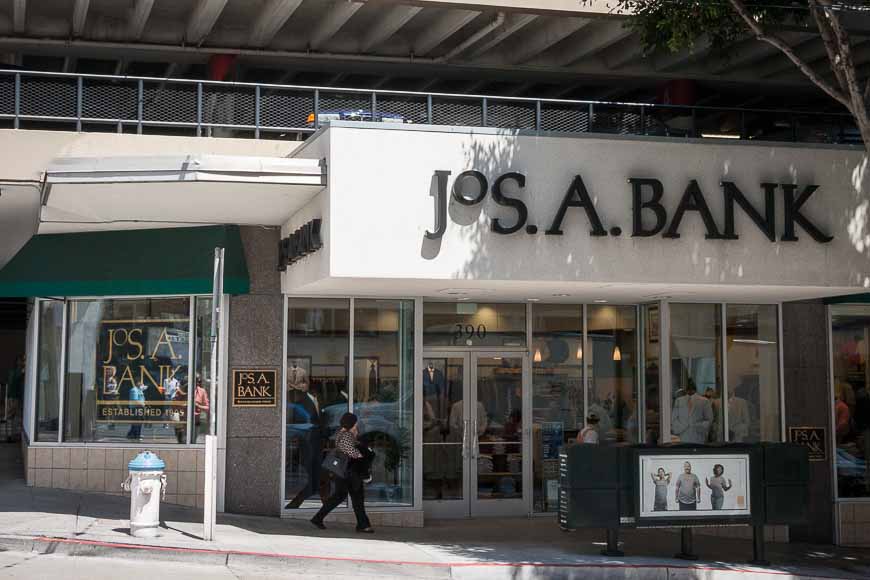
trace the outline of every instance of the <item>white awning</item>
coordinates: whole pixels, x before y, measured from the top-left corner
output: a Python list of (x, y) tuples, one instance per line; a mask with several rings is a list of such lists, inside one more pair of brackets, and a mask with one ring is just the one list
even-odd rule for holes
[(4, 267), (37, 231), (40, 202), (40, 188), (38, 183), (6, 183), (0, 182), (0, 270)]
[(47, 170), (43, 192), (39, 233), (53, 233), (218, 224), (261, 225), (280, 226), (326, 186), (326, 168), (319, 160), (309, 159), (209, 155), (66, 158), (54, 160)]

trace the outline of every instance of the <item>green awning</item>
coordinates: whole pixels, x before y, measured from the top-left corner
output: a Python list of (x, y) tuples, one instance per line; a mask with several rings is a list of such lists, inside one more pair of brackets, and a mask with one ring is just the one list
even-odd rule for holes
[(224, 288), (227, 294), (244, 294), (249, 292), (249, 277), (238, 226), (205, 226), (197, 227), (39, 235), (32, 238), (0, 272), (0, 297), (54, 296), (59, 297), (83, 296), (207, 294), (212, 293), (214, 254), (215, 247), (225, 247)]
[(859, 293), (861, 294), (855, 294), (828, 298), (823, 301), (827, 304), (856, 303), (870, 303), (870, 293)]

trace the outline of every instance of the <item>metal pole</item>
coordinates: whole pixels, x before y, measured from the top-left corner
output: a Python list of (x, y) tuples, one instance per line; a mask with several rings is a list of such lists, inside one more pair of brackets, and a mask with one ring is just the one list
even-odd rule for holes
[(209, 339), (211, 348), (210, 357), (209, 427), (209, 433), (206, 437), (205, 458), (204, 521), (203, 539), (207, 541), (214, 540), (216, 517), (217, 463), (217, 447), (216, 422), (219, 380), (218, 375), (220, 371), (219, 358), (219, 339), (221, 328), (220, 321), (222, 314), (222, 306), (224, 267), (224, 248), (216, 247), (214, 254), (214, 265), (212, 307), (212, 314)]
[(765, 559), (765, 550), (764, 525), (753, 525), (753, 559), (750, 564), (761, 566), (769, 566), (770, 562)]
[(261, 104), (261, 88), (259, 84), (255, 88), (255, 134), (254, 132), (255, 139), (259, 139), (260, 137), (261, 111), (260, 112)]
[(606, 541), (607, 545), (605, 549), (601, 551), (602, 556), (615, 557), (623, 557), (625, 553), (619, 550), (618, 542), (619, 542), (618, 536), (619, 528), (606, 528)]
[(698, 556), (694, 553), (693, 544), (693, 529), (688, 527), (683, 527), (681, 530), (681, 552), (674, 556), (679, 559), (690, 560), (697, 560)]

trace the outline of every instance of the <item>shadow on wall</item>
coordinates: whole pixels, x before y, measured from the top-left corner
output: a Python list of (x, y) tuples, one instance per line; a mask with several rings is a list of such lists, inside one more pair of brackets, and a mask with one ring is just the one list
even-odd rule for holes
[[(474, 140), (464, 150), (465, 163), (464, 172), (477, 171), (485, 179), (466, 174), (457, 175), (438, 172), (431, 177), (430, 194), (433, 199), (434, 215), (439, 216), (432, 233), (443, 234), (449, 220), (461, 228), (463, 241), (476, 255), (487, 250), (484, 237), (491, 234), (491, 219), (502, 219), (508, 226), (516, 221), (516, 212), (501, 207), (493, 201), (491, 192), (493, 184), (490, 180), (507, 172), (521, 170), (513, 164), (519, 156), (520, 141), (516, 137), (516, 132), (505, 130), (499, 139), (490, 143)], [(431, 260), (440, 254), (442, 238), (438, 235), (424, 236), (420, 252), (424, 259)], [(529, 207), (528, 193), (518, 188), (516, 182), (509, 182), (505, 186), (505, 194), (520, 199)], [(457, 201), (453, 194), (455, 188), (465, 200), (464, 204)], [(458, 278), (475, 278), (472, 273), (464, 273)], [(442, 212), (440, 204), (446, 204), (446, 213)]]
[[(711, 249), (704, 241), (704, 227), (698, 211), (686, 211), (680, 229), (684, 235), (681, 240), (663, 240), (661, 232), (653, 238), (632, 238), (628, 227), (615, 234), (599, 202), (599, 195), (614, 193), (586, 185), (588, 193), (608, 231), (608, 236), (592, 237), (580, 247), (568, 243), (568, 237), (546, 235), (559, 201), (536, 199), (534, 188), (521, 188), (515, 180), (504, 180), (501, 185), (504, 195), (521, 200), (529, 210), (527, 227), (502, 237), (492, 231), (494, 219), (509, 228), (517, 223), (517, 209), (496, 203), (492, 190), (497, 177), (512, 171), (525, 173), (529, 168), (522, 164), (524, 155), (533, 160), (536, 151), (523, 151), (523, 146), (534, 150), (536, 141), (505, 130), (495, 140), (470, 136), (464, 147), (465, 171), (475, 170), (485, 176), (487, 191), (481, 195), (479, 181), (472, 175), (459, 180), (459, 193), (472, 203), (465, 205), (451, 195), (460, 175), (432, 175), (430, 189), (436, 217), (435, 225), (421, 241), (421, 256), (429, 261), (438, 257), (442, 249), (441, 236), (450, 221), (456, 227), (469, 254), (463, 267), (454, 274), (457, 279), (527, 280), (543, 256), (557, 267), (565, 280), (578, 279), (586, 272), (615, 266), (599, 263), (595, 249), (599, 244), (616, 245), (624, 256), (655, 241), (660, 245), (659, 256), (671, 263), (661, 271), (664, 276), (676, 261), (685, 260), (695, 282), (714, 284), (740, 283), (751, 273), (763, 271), (763, 259), (753, 252), (751, 246), (723, 240)], [(843, 260), (849, 264), (848, 281), (851, 286), (870, 288), (870, 187), (867, 158), (854, 150), (824, 150), (823, 159), (833, 159), (828, 166), (801, 163), (789, 158), (789, 151), (806, 157), (807, 150), (782, 147), (757, 147), (755, 157), (766, 157), (767, 162), (758, 173), (756, 188), (763, 182), (798, 185), (793, 195), (798, 199), (807, 184), (831, 184), (849, 175), (850, 188), (823, 187), (810, 204), (819, 210), (807, 216), (823, 230), (835, 234), (836, 258), (830, 253), (833, 247), (813, 242), (798, 222), (794, 231), (809, 251), (826, 252), (828, 263), (841, 268)], [(684, 181), (714, 179), (737, 182), (763, 217), (765, 209), (763, 199), (740, 174), (738, 163), (728, 156), (721, 163), (719, 175), (692, 175), (690, 168)], [(772, 242), (775, 259), (791, 259), (784, 251), (794, 242), (782, 242), (785, 192), (781, 186), (776, 189), (776, 242)], [(624, 177), (649, 177), (665, 181), (668, 174), (649, 160), (640, 158), (625, 165)], [(722, 190), (701, 189), (720, 233), (725, 231)], [(569, 207), (562, 226), (567, 234), (572, 228), (593, 229), (583, 207)], [(737, 235), (760, 233), (744, 210), (738, 206), (735, 210)], [(669, 221), (673, 219), (684, 190), (664, 192)], [(825, 212), (825, 196), (846, 196), (836, 204), (843, 209)], [(511, 254), (511, 259), (505, 259), (506, 249), (519, 238), (524, 251)], [(625, 189), (625, 220), (630, 219), (632, 202), (631, 189)], [(562, 190), (547, 191), (547, 196), (564, 196), (571, 182), (566, 179)], [(747, 151), (733, 146), (714, 146), (723, 152)], [(439, 196), (445, 197), (446, 213), (439, 206)], [(577, 175), (594, 169), (578, 165)], [(830, 283), (820, 271), (818, 285)], [(643, 221), (654, 217), (647, 209)], [(500, 236), (506, 243), (492, 244)], [(644, 148), (642, 141), (633, 143)], [(847, 246), (855, 253), (846, 253)]]

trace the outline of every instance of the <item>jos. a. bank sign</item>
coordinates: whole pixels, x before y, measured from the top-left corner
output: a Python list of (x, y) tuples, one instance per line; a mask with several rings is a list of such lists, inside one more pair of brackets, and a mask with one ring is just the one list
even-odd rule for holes
[[(653, 178), (629, 178), (626, 190), (631, 199), (632, 237), (650, 237), (679, 238), (681, 225), (688, 212), (695, 212), (703, 222), (707, 239), (726, 240), (739, 240), (735, 227), (736, 208), (743, 212), (770, 241), (797, 241), (796, 224), (818, 243), (829, 243), (834, 237), (822, 231), (803, 211), (804, 206), (820, 186), (782, 183), (760, 183), (764, 201), (762, 206), (754, 205), (732, 181), (722, 181), (720, 194), (723, 198), (724, 215), (718, 221), (711, 211), (703, 191), (696, 180), (690, 180), (676, 206), (670, 209), (663, 203), (664, 189), (662, 182)], [(483, 172), (470, 170), (458, 174), (449, 189), (454, 200), (465, 207), (483, 203), (488, 193), (497, 205), (510, 209), (516, 214), (512, 221), (496, 218), (491, 219), (490, 226), (493, 233), (507, 235), (523, 230), (530, 235), (538, 234), (538, 225), (529, 224), (528, 208), (522, 200), (505, 194), (505, 185), (512, 181), (519, 190), (526, 187), (526, 176), (518, 172), (510, 172), (497, 176), (491, 185)], [(620, 226), (607, 227), (601, 218), (580, 174), (571, 179), (556, 213), (547, 219), (546, 235), (563, 235), (563, 220), (572, 208), (584, 212), (591, 227), (590, 236), (621, 236), (623, 232)], [(440, 239), (446, 231), (450, 171), (436, 170), (434, 175), (436, 203), (433, 231), (425, 231), (428, 239)], [(781, 229), (777, 232), (776, 207), (781, 199), (783, 211)]]

